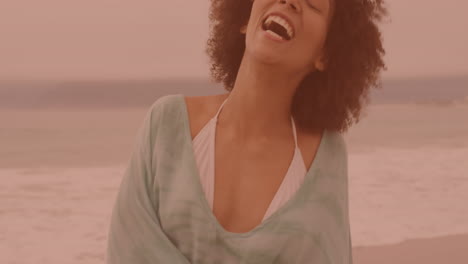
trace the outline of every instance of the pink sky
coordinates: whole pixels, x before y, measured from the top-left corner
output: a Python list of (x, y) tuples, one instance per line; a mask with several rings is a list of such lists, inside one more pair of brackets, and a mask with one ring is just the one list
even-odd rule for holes
[[(80, 1), (52, 0), (2, 0), (0, 12), (0, 79), (15, 78), (37, 79), (74, 78), (207, 78), (209, 73), (207, 59), (204, 53), (205, 42), (208, 36), (208, 13), (209, 1), (197, 1), (175, 0), (168, 1), (128, 0), (84, 0)], [(453, 0), (436, 1), (432, 0), (388, 0), (392, 19), (383, 26), (388, 70), (382, 76), (391, 78), (468, 74), (468, 34), (466, 34), (468, 2)]]

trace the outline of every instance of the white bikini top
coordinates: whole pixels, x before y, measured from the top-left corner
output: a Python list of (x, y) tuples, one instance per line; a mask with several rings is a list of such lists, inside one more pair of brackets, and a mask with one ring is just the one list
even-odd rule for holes
[[(226, 98), (219, 108), (215, 116), (211, 118), (195, 137), (192, 142), (199, 171), (200, 179), (207, 200), (210, 206), (213, 211), (214, 189), (214, 154), (215, 150), (214, 146), (215, 142), (215, 133), (218, 116), (222, 108), (229, 98)], [(305, 164), (303, 160), (301, 152), (297, 144), (297, 140), (296, 129), (293, 117), (291, 115), (291, 120), (293, 131), (295, 145), (295, 149), (293, 157), (287, 172), (279, 188), (269, 206), (262, 221), (281, 207), (284, 203), (288, 201), (297, 190), (303, 181), (306, 174), (307, 173)]]

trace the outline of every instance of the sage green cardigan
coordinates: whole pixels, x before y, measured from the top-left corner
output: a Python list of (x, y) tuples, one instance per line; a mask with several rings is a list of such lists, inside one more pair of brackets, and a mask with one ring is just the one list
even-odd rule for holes
[(329, 130), (325, 130), (314, 160), (297, 192), (281, 207), (251, 231), (244, 233), (233, 233), (226, 230), (221, 226), (212, 212), (203, 193), (193, 149), (187, 109), (183, 94), (171, 94), (157, 98), (147, 112), (135, 138), (135, 144), (117, 194), (112, 211), (108, 235), (106, 260), (108, 264), (181, 264), (185, 263), (200, 264), (262, 264), (267, 263), (296, 264), (352, 264), (352, 250), (348, 206), (347, 152), (344, 139), (340, 133)]

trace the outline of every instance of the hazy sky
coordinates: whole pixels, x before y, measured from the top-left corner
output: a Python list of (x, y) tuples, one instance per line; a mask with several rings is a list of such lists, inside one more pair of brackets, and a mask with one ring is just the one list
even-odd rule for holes
[[(208, 15), (209, 1), (172, 0), (168, 1), (130, 0), (0, 0), (0, 79), (13, 78), (47, 79), (54, 78), (154, 78), (190, 77), (207, 78), (209, 73), (208, 60), (203, 50), (208, 36)], [(405, 77), (468, 74), (468, 34), (466, 34), (468, 25), (468, 2), (463, 0), (387, 0), (392, 19), (382, 25), (388, 70), (383, 73), (384, 77)]]

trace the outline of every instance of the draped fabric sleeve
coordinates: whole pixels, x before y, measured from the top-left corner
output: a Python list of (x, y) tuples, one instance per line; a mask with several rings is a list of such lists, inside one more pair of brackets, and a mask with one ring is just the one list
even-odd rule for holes
[(348, 164), (348, 151), (346, 142), (341, 134), (340, 140), (341, 139), (343, 147), (343, 167), (342, 167), (344, 178), (343, 176), (344, 184), (343, 192), (344, 194), (344, 222), (346, 227), (346, 231), (345, 235), (347, 244), (346, 248), (348, 252), (344, 254), (346, 259), (343, 263), (353, 264), (353, 258), (352, 237), (350, 215), (350, 211), (349, 207), (350, 203), (349, 198), (349, 176), (348, 171), (349, 173)]
[(333, 174), (337, 175), (333, 183), (334, 189), (331, 199), (335, 201), (333, 207), (335, 212), (335, 216), (333, 230), (329, 230), (330, 236), (325, 240), (328, 240), (327, 253), (330, 259), (327, 263), (340, 264), (353, 264), (353, 258), (352, 237), (349, 204), (350, 206), (349, 193), (348, 156), (347, 144), (345, 140), (343, 134), (336, 132), (334, 138), (336, 140), (331, 140), (331, 149), (330, 162), (329, 166), (335, 168)]
[(190, 263), (187, 259), (167, 237), (161, 227), (158, 216), (157, 185), (157, 175), (154, 175), (154, 163), (153, 148), (157, 133), (157, 127), (163, 111), (163, 103), (167, 97), (161, 97), (155, 101), (146, 114), (143, 121), (138, 130), (131, 155), (119, 187), (112, 210), (108, 232), (106, 259), (106, 264), (155, 264), (159, 263), (184, 264)]

